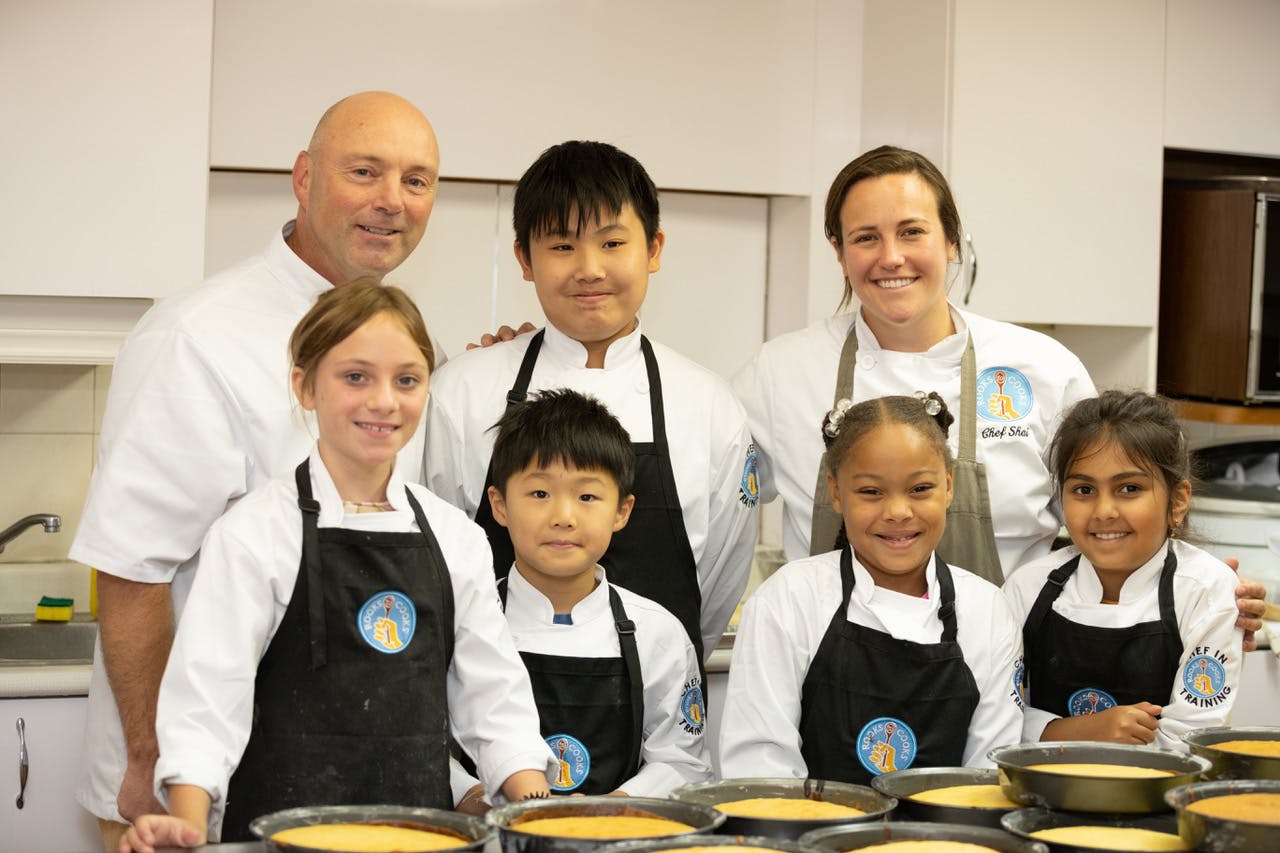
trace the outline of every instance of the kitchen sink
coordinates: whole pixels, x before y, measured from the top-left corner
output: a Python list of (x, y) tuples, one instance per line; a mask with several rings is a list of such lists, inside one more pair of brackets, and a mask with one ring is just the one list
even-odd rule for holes
[(97, 632), (97, 623), (93, 621), (75, 621), (63, 623), (37, 622), (29, 620), (23, 621), (0, 621), (0, 666), (59, 665), (88, 664), (92, 662)]

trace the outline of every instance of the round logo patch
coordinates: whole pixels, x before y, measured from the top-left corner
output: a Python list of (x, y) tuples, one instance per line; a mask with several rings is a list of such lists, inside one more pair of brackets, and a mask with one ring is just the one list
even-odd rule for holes
[(357, 617), (357, 626), (360, 634), (367, 644), (379, 652), (394, 654), (403, 651), (411, 642), (416, 626), (416, 608), (407, 595), (397, 591), (387, 590), (375, 594), (363, 604)]
[(575, 790), (584, 782), (590, 771), (590, 754), (581, 741), (570, 735), (564, 733), (547, 736), (546, 742), (556, 756), (558, 767), (557, 777), (551, 786), (556, 792), (566, 792)]
[(863, 767), (874, 776), (910, 767), (917, 753), (917, 738), (909, 726), (897, 718), (879, 717), (866, 724), (859, 733), (857, 744), (858, 756)]
[(749, 506), (754, 506), (758, 503), (759, 497), (758, 466), (758, 451), (753, 443), (748, 448), (741, 478), (739, 500)]
[(1067, 703), (1069, 716), (1087, 716), (1116, 707), (1118, 703), (1111, 695), (1102, 690), (1094, 688), (1084, 688), (1077, 691), (1070, 696)]
[(1033, 393), (1029, 382), (1020, 371), (1007, 367), (993, 367), (985, 370), (979, 375), (976, 383), (977, 395), (977, 414), (986, 421), (1001, 422), (1012, 422), (1021, 420), (1029, 415), (1034, 404)]
[(1182, 684), (1190, 695), (1199, 699), (1212, 699), (1222, 694), (1226, 684), (1226, 673), (1221, 663), (1213, 657), (1206, 655), (1197, 655), (1190, 658), (1184, 667), (1182, 675)]
[(1027, 690), (1025, 665), (1023, 657), (1020, 657), (1015, 660), (1012, 682), (1012, 696), (1016, 705), (1020, 708), (1025, 708)]
[(685, 686), (680, 702), (680, 709), (683, 727), (689, 734), (699, 734), (703, 729), (705, 722), (705, 708), (703, 694), (700, 686), (696, 680)]

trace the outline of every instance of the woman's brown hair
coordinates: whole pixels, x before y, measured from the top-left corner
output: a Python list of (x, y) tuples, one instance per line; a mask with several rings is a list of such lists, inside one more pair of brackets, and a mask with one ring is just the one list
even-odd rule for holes
[[(923, 155), (906, 149), (885, 145), (866, 152), (845, 166), (838, 174), (830, 187), (825, 206), (825, 233), (828, 241), (838, 248), (843, 245), (843, 231), (840, 215), (844, 200), (853, 186), (862, 180), (896, 174), (915, 174), (930, 187), (937, 203), (938, 215), (947, 241), (956, 247), (956, 259), (961, 258), (961, 224), (956, 204), (948, 183), (938, 168)], [(853, 295), (851, 283), (845, 279), (843, 297), (836, 311), (849, 304)]]

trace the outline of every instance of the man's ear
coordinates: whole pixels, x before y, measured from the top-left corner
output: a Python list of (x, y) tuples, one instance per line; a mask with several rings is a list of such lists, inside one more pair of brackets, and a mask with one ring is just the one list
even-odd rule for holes
[(487, 490), (487, 494), (493, 516), (495, 521), (504, 527), (508, 526), (505, 503), (503, 496), (496, 486), (490, 485)]
[(533, 272), (529, 256), (524, 246), (523, 247), (517, 240), (513, 245), (514, 254), (522, 270), (523, 279), (530, 282), (534, 281)]
[(296, 157), (292, 172), (292, 184), (295, 197), (301, 207), (305, 209), (308, 205), (311, 171), (310, 153), (303, 149)]
[(635, 495), (628, 495), (619, 501), (617, 513), (612, 530), (616, 532), (624, 528), (628, 522), (635, 502)]

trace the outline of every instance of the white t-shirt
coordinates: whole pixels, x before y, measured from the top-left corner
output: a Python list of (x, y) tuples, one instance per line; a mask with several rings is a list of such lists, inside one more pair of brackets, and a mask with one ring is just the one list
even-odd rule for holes
[[(678, 786), (710, 780), (709, 750), (704, 737), (705, 720), (684, 718), (681, 702), (690, 690), (701, 688), (696, 653), (678, 619), (660, 604), (615, 585), (628, 618), (635, 623), (635, 637), (642, 676), (644, 709), (639, 773), (618, 786), (632, 796), (665, 797)], [(518, 650), (538, 654), (596, 658), (621, 657), (621, 648), (608, 596), (609, 587), (603, 567), (597, 567), (598, 586), (571, 610), (572, 624), (554, 624), (555, 611), (549, 599), (514, 569), (508, 574), (506, 615)]]
[[(960, 368), (968, 331), (973, 334), (978, 382), (977, 460), (985, 464), (998, 551), (1006, 575), (1024, 562), (1046, 553), (1061, 524), (1054, 512), (1051, 477), (1042, 458), (1062, 415), (1076, 401), (1095, 395), (1095, 389), (1079, 359), (1050, 337), (1013, 325), (951, 308), (957, 332), (921, 354), (882, 349), (859, 313), (856, 318), (859, 348), (853, 386), (853, 402), (884, 396), (937, 391), (958, 419), (960, 412)], [(841, 349), (855, 315), (843, 314), (770, 340), (734, 380), (734, 388), (744, 406), (759, 453), (761, 500), (783, 497), (783, 543), (788, 560), (808, 555), (814, 490), (823, 449), (820, 431), (823, 418), (832, 406)], [(959, 442), (959, 424), (952, 424), (949, 440), (954, 452)], [(1003, 371), (1003, 386), (997, 384), (997, 371)], [(1002, 396), (1012, 403), (1001, 408)]]
[[(1163, 706), (1154, 746), (1186, 751), (1181, 735), (1198, 728), (1226, 725), (1237, 694), (1243, 653), (1243, 631), (1235, 627), (1238, 611), (1235, 597), (1236, 575), (1226, 564), (1202, 550), (1181, 540), (1170, 540), (1178, 563), (1173, 588), (1176, 617), (1183, 648), (1169, 703)], [(1167, 551), (1167, 545), (1124, 581), (1117, 605), (1102, 604), (1103, 589), (1095, 570), (1084, 556), (1051, 608), (1069, 621), (1097, 627), (1122, 628), (1159, 619), (1159, 579)], [(1026, 564), (1007, 580), (1004, 589), (1018, 626), (1023, 625), (1050, 573), (1081, 552), (1073, 546)], [(1207, 696), (1185, 690), (1184, 679), (1195, 677), (1199, 657), (1207, 656), (1218, 662), (1224, 678), (1215, 680)], [(1027, 705), (1023, 739), (1037, 742), (1047, 724), (1061, 716)], [(1028, 672), (1029, 681), (1034, 684), (1034, 672)]]
[[(726, 382), (665, 346), (652, 342), (660, 373), (668, 443), (684, 524), (695, 562), (702, 599), (701, 625), (705, 655), (715, 648), (745, 588), (757, 538), (758, 524), (754, 493), (746, 499), (742, 487), (751, 441), (743, 411)], [(455, 357), (433, 377), (427, 420), (425, 481), (432, 490), (473, 517), (480, 502), (497, 431), (489, 429), (503, 416), (509, 392), (533, 333), (494, 347), (472, 350)], [(586, 368), (586, 347), (549, 325), (529, 385), (530, 392), (563, 387), (593, 396), (605, 404), (637, 444), (653, 440), (648, 378), (640, 343), (640, 328), (609, 345), (603, 369)]]
[[(788, 563), (763, 583), (745, 603), (735, 644), (721, 726), (720, 767), (722, 777), (806, 777), (800, 734), (802, 687), (814, 657), (841, 602), (840, 553), (835, 551)], [(957, 640), (980, 693), (979, 703), (972, 716), (962, 758), (966, 766), (993, 767), (986, 755), (991, 748), (1019, 742), (1022, 729), (1021, 702), (1014, 687), (1015, 662), (1021, 657), (1021, 633), (997, 587), (965, 570), (952, 567), (957, 623)], [(940, 593), (933, 557), (927, 566), (928, 598), (919, 598), (876, 587), (870, 575), (855, 558), (853, 564), (855, 582), (847, 611), (848, 621), (915, 643), (938, 643), (944, 627), (938, 616)]]
[[(213, 525), (201, 548), (202, 562), (213, 570), (198, 573), (177, 631), (159, 694), (156, 728), (161, 753), (155, 769), (159, 794), (167, 783), (203, 787), (212, 796), (211, 837), (216, 840), (227, 785), (248, 741), (252, 725), (254, 684), (258, 665), (286, 611), (293, 594), (302, 552), (302, 523), (293, 476), (254, 489)], [(479, 773), (491, 798), (512, 773), (529, 768), (555, 773), (554, 756), (541, 738), (529, 680), (503, 619), (493, 583), (491, 553), (484, 532), (466, 516), (415, 483), (411, 489), (435, 535), (448, 568), (454, 602), (454, 652), (447, 676), (448, 711), (453, 734), (476, 760)], [(386, 490), (393, 512), (344, 515), (341, 498), (317, 452), (310, 455), (313, 494), (321, 505), (318, 526), (400, 532), (418, 530), (401, 478), (394, 474)]]

